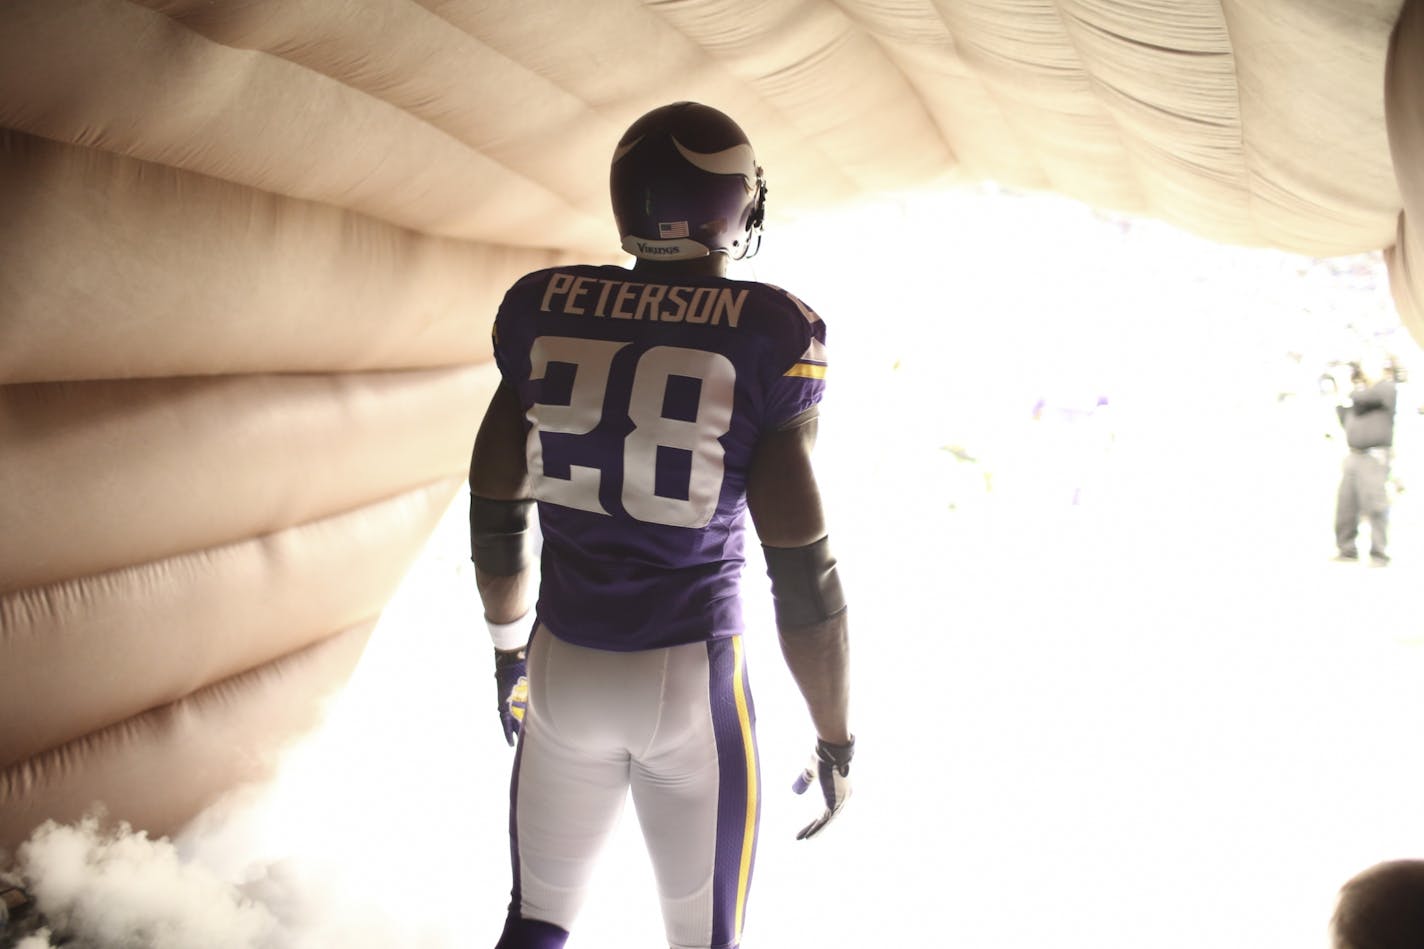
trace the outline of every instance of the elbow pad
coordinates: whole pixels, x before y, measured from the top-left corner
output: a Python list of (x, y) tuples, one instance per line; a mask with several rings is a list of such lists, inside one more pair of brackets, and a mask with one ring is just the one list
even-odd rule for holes
[(781, 629), (798, 628), (820, 623), (837, 615), (847, 608), (827, 536), (811, 544), (796, 548), (778, 548), (763, 546), (771, 586), (777, 625)]
[(531, 565), (528, 537), (533, 500), (495, 500), (471, 495), (470, 524), (472, 559), (478, 570), (493, 576), (512, 576), (521, 573)]

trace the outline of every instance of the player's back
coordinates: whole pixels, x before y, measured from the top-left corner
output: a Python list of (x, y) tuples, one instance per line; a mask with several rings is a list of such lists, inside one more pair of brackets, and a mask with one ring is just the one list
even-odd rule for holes
[(655, 276), (618, 267), (572, 266), (534, 272), (510, 288), (494, 326), (496, 356), (505, 379), (516, 387), (530, 425), (526, 456), (545, 538), (538, 616), (556, 634), (572, 643), (610, 649), (642, 649), (735, 634), (743, 629), (738, 591), (742, 565), (746, 478), (758, 437), (818, 402), (824, 385), (824, 327), (814, 313), (778, 287), (711, 276)]

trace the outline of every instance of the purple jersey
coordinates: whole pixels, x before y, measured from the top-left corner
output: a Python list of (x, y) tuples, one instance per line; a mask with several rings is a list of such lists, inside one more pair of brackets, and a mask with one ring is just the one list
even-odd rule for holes
[(825, 376), (824, 324), (808, 307), (778, 287), (715, 277), (676, 276), (658, 279), (615, 266), (570, 266), (529, 273), (507, 292), (494, 323), (495, 357), (504, 379), (517, 391), (528, 423), (527, 460), (544, 538), (537, 616), (556, 636), (578, 645), (622, 651), (654, 648), (735, 635), (744, 629), (739, 592), (747, 473), (758, 438), (820, 402)]

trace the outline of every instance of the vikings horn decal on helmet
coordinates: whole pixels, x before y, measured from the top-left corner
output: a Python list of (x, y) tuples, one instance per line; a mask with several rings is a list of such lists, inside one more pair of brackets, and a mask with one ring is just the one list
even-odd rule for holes
[(701, 257), (720, 251), (736, 259), (746, 256), (762, 226), (766, 191), (764, 179), (745, 133), (732, 119), (716, 109), (693, 102), (677, 102), (651, 111), (632, 123), (616, 147), (611, 165), (610, 186), (614, 214), (625, 251), (642, 259), (671, 260)]

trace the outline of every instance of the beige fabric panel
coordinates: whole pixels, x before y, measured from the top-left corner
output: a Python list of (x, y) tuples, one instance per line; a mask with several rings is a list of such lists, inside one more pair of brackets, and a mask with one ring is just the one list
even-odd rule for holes
[[(716, 0), (647, 5), (677, 29), (669, 39), (632, 0), (616, 0), (605, 23), (592, 22), (591, 5), (554, 1), (514, 17), (503, 7), (464, 0), (424, 1), (513, 60), (584, 96), (599, 111), (619, 106), (624, 123), (652, 103), (642, 90), (655, 87), (659, 97), (699, 97), (736, 115), (755, 141), (772, 183), (771, 216), (824, 199), (796, 189), (812, 178), (833, 201), (846, 199), (845, 185), (823, 180), (822, 159), (850, 183), (852, 196), (876, 189), (906, 190), (986, 177), (1023, 187), (1048, 188), (1095, 205), (1155, 216), (1213, 239), (1319, 254), (1343, 254), (1389, 245), (1398, 201), (1384, 137), (1380, 82), (1386, 37), (1401, 0), (1184, 0), (1174, 3), (1032, 0), (1010, 4), (965, 0), (788, 0), (732, 5)], [(653, 51), (626, 71), (589, 51), (617, 46)], [(705, 52), (715, 70), (684, 48), (686, 39)], [(583, 166), (597, 166), (606, 156), (589, 153)]]
[(1261, 243), (1321, 256), (1382, 248), (1393, 242), (1394, 216), (1400, 202), (1388, 156), (1381, 83), (1387, 38), (1402, 3), (1398, 0), (1300, 0), (1288, 6), (1257, 0), (1228, 0), (1222, 3), (1233, 39), (1245, 137), (1242, 148), (1251, 177), (1252, 213)]
[[(738, 48), (778, 39), (739, 29), (727, 45), (709, 51), (666, 17), (672, 5), (649, 5), (637, 0), (558, 0), (522, 5), (514, 16), (508, 6), (468, 0), (415, 0), (428, 9), (559, 88), (570, 90), (615, 131), (611, 138), (585, 144), (555, 136), (552, 146), (564, 151), (566, 172), (605, 194), (612, 149), (623, 129), (642, 113), (676, 99), (696, 100), (727, 111), (748, 132), (772, 185), (769, 213), (777, 216), (791, 209), (815, 209), (851, 199), (863, 192), (853, 174), (814, 132), (819, 127), (855, 128), (861, 142), (876, 124), (844, 107), (803, 115), (790, 103), (768, 98), (733, 72), (731, 60)], [(523, 167), (536, 162), (551, 143), (539, 131), (531, 138), (518, 121), (503, 127), (502, 155)], [(738, 5), (733, 11), (721, 3), (700, 1), (690, 5), (693, 14), (732, 27), (747, 20), (761, 4)], [(578, 247), (555, 230), (547, 234), (549, 246)], [(794, 22), (777, 24), (777, 36), (796, 33)], [(919, 138), (903, 142), (905, 153), (923, 147)], [(893, 163), (898, 149), (885, 149), (880, 158)], [(605, 252), (609, 245), (602, 239), (588, 249)], [(497, 98), (522, 96), (518, 90), (501, 91)], [(793, 68), (796, 64), (782, 61), (777, 68)], [(922, 131), (938, 136), (927, 123)], [(903, 178), (900, 185), (919, 184)]]
[(1153, 9), (1148, 17), (1139, 5), (1065, 4), (1063, 22), (1066, 39), (1082, 63), (1088, 88), (1109, 115), (1129, 171), (1141, 197), (1131, 210), (1171, 221), (1191, 222), (1193, 229), (1209, 237), (1233, 238), (1251, 232), (1249, 183), (1240, 149), (1243, 133), (1230, 35), (1218, 3), (1184, 3)]
[(520, 274), (567, 258), (557, 252), (478, 245), (421, 235), (326, 205), (289, 199), (163, 166), (0, 130), (0, 290), (6, 297), (0, 324), (0, 382), (276, 372), (310, 372), (453, 365), (489, 359), (489, 328), (503, 291)]
[[(1113, 116), (1099, 99), (1074, 48), (1067, 23), (1053, 2), (1032, 2), (1012, 10), (981, 3), (947, 3), (937, 5), (961, 55), (1002, 113), (1016, 141), (1033, 156), (1047, 188), (1105, 207), (1135, 211), (1147, 202), (1135, 177)], [(957, 129), (948, 131), (952, 143), (957, 137)]]
[(1424, 0), (1409, 0), (1392, 35), (1385, 78), (1385, 96), (1390, 146), (1404, 206), (1399, 216), (1396, 245), (1385, 253), (1390, 272), (1391, 290), (1401, 319), (1419, 345), (1424, 346)]
[(312, 729), (321, 719), (324, 702), (348, 680), (374, 625), (368, 622), (351, 627), (269, 665), (212, 685), (181, 701), (145, 713), (0, 771), (0, 849), (12, 850), (46, 819), (74, 822), (101, 802), (110, 820), (122, 820), (156, 835), (177, 832), (188, 820), (233, 787), (269, 777), (288, 741)]
[(548, 0), (513, 7), (470, 0), (269, 0), (216, 4), (182, 0), (15, 0), (0, 34), (0, 124), (241, 183), (269, 192), (344, 207), (415, 230), (493, 244), (605, 251), (612, 246), (603, 191), (611, 141), (632, 118), (669, 98), (695, 98), (731, 112), (750, 132), (772, 184), (772, 220), (884, 190), (901, 191), (978, 178), (1051, 189), (1092, 204), (1152, 215), (1214, 239), (1316, 254), (1348, 253), (1390, 245), (1399, 201), (1385, 134), (1381, 82), (1387, 38), (1402, 0), (1183, 0), (1173, 3), (1030, 0), (1008, 4), (968, 0), (770, 0), (758, 3)]
[[(580, 154), (610, 151), (623, 130), (614, 121), (590, 109), (579, 96), (525, 65), (511, 60), (454, 24), (408, 0), (249, 0), (216, 4), (206, 0), (137, 0), (214, 42), (234, 48), (256, 50), (288, 61), (394, 106), (484, 154), (518, 177), (539, 183), (593, 223), (600, 238), (609, 241), (608, 202), (603, 177), (576, 163)], [(517, 233), (520, 220), (488, 221), (493, 229), (506, 227)]]
[[(784, 115), (784, 123), (826, 153), (832, 154), (860, 191), (892, 190), (909, 182), (929, 182), (953, 166), (954, 157), (912, 86), (874, 38), (858, 27), (837, 4), (804, 0), (764, 0), (738, 8), (736, 16), (714, 14), (725, 6), (707, 2), (660, 5), (657, 10), (677, 31), (708, 51), (715, 61)], [(856, 119), (873, 117), (874, 135)], [(885, 147), (893, 141), (910, 147)]]
[[(488, 240), (497, 230), (505, 243), (549, 246), (537, 237), (543, 221), (556, 220), (579, 245), (605, 234), (605, 222), (575, 209), (545, 188), (405, 111), (294, 63), (213, 43), (158, 12), (121, 0), (10, 0), (0, 38), (0, 125), (242, 183), (266, 191), (341, 206), (402, 226), (451, 237)], [(484, 186), (464, 189), (453, 183), (475, 181)]]
[(217, 377), (0, 386), (0, 521), (5, 522), (5, 543), (0, 546), (0, 593), (45, 585), (236, 542), (363, 506), (441, 477), (463, 477), (477, 426), (498, 378), (492, 362), (482, 366), (385, 373)]
[[(5, 652), (0, 658), (0, 759), (10, 764), (0, 810), (18, 835), (26, 818), (76, 816), (87, 800), (103, 797), (113, 813), (150, 830), (174, 829), (227, 783), (257, 775), (252, 767), (211, 767), (200, 745), (202, 722), (176, 705), (184, 734), (150, 736), (147, 710), (247, 668), (262, 686), (253, 701), (275, 713), (236, 712), (251, 721), (250, 746), (271, 748), (311, 725), (311, 716), (274, 714), (303, 700), (300, 689), (338, 687), (355, 658), (327, 668), (322, 682), (281, 674), (285, 656), (337, 628), (376, 616), (464, 474), (475, 429), (497, 376), (489, 360), (488, 330), (500, 295), (515, 275), (567, 258), (559, 252), (482, 246), (422, 235), (319, 203), (272, 195), (197, 174), (12, 132), (0, 134), (0, 286), (7, 300), (0, 327), (0, 420), (0, 519), (7, 533), (0, 555), (0, 616)], [(223, 746), (228, 726), (219, 722), (208, 740)], [(43, 750), (89, 732), (57, 754)], [(385, 498), (413, 490), (424, 501)], [(32, 780), (61, 768), (62, 781)]]
[(0, 596), (0, 625), (5, 631), (4, 663), (0, 663), (0, 767), (6, 766), (305, 647), (331, 632), (377, 616), (464, 479), (456, 476), (338, 516), (216, 548)]
[(1391, 294), (1401, 321), (1418, 345), (1424, 346), (1424, 238), (1402, 212), (1400, 218), (1396, 244), (1385, 250), (1384, 255), (1389, 274)]
[(991, 86), (978, 75), (948, 27), (949, 7), (943, 16), (932, 4), (844, 4), (845, 13), (876, 38), (923, 104), (957, 163), (941, 171), (943, 186), (991, 178), (1007, 185), (1039, 190), (1049, 187), (1037, 154), (1030, 149), (997, 101)]

